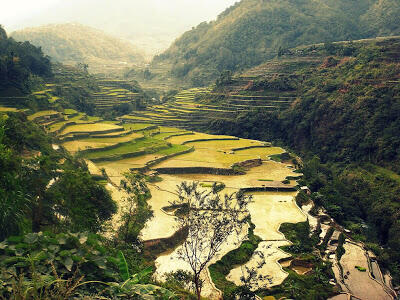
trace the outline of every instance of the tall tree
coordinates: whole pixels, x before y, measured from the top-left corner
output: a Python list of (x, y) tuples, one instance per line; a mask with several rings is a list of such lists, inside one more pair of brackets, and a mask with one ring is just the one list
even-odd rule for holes
[(153, 212), (147, 201), (151, 196), (150, 191), (147, 186), (145, 176), (139, 173), (126, 173), (124, 180), (121, 180), (120, 188), (128, 194), (125, 200), (127, 204), (124, 209), (122, 216), (122, 224), (119, 229), (119, 237), (126, 243), (138, 243), (140, 233), (149, 219), (153, 218)]
[(187, 229), (189, 235), (180, 249), (179, 256), (188, 263), (193, 272), (193, 282), (198, 299), (200, 299), (203, 282), (201, 278), (201, 274), (218, 252), (223, 244), (231, 234), (241, 232), (244, 224), (247, 222), (248, 211), (247, 207), (251, 200), (251, 196), (246, 195), (241, 191), (228, 195), (220, 196), (221, 188), (216, 184), (209, 190), (201, 190), (197, 182), (189, 183), (183, 182), (178, 187), (178, 199), (172, 204), (181, 207), (180, 213), (177, 217), (179, 229)]

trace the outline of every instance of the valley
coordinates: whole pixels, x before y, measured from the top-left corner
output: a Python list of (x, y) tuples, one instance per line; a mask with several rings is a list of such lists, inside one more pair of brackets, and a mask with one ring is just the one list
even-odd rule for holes
[[(141, 3), (118, 1), (111, 6), (107, 1), (65, 4), (65, 13), (81, 8), (76, 15), (86, 25), (85, 18), (110, 20), (98, 28), (109, 28), (117, 36), (71, 21), (22, 29), (8, 35), (0, 24), (0, 299), (20, 300), (99, 299), (272, 300), (396, 300), (400, 294), (400, 9), (396, 0), (292, 0), (241, 0), (226, 9), (213, 20), (195, 24), (152, 60), (129, 42), (117, 37), (126, 36), (131, 40), (173, 40), (167, 28), (156, 27), (151, 21), (175, 23), (175, 31), (192, 16), (200, 20), (202, 10), (213, 14), (214, 5), (197, 11), (189, 3)], [(145, 28), (158, 33), (154, 36), (144, 36)], [(128, 26), (149, 19), (135, 29)], [(181, 21), (174, 15), (184, 11)], [(142, 7), (133, 13), (127, 9)]]
[[(241, 279), (250, 270), (255, 270), (259, 279), (252, 282), (250, 289), (269, 294), (272, 287), (279, 287), (292, 272), (298, 276), (306, 276), (314, 271), (315, 265), (294, 255), (287, 251), (293, 243), (280, 230), (282, 223), (310, 224), (311, 232), (318, 232), (318, 226), (322, 229), (317, 242), (328, 244), (327, 258), (334, 263), (333, 272), (328, 278), (333, 285), (341, 286), (342, 290), (361, 299), (392, 299), (393, 292), (388, 282), (371, 280), (371, 274), (380, 273), (379, 266), (369, 260), (355, 262), (347, 257), (353, 253), (359, 257), (363, 246), (358, 248), (348, 239), (345, 243), (346, 254), (341, 258), (339, 268), (335, 255), (338, 235), (345, 230), (334, 223), (323, 221), (321, 216), (315, 217), (309, 214), (310, 203), (302, 209), (296, 201), (299, 191), (298, 179), (303, 175), (297, 172), (298, 157), (282, 161), (274, 159), (287, 152), (267, 142), (222, 135), (216, 135), (194, 132), (189, 129), (191, 122), (202, 114), (220, 113), (205, 105), (197, 104), (194, 98), (212, 94), (209, 89), (191, 89), (177, 94), (174, 105), (155, 105), (142, 112), (120, 117), (113, 121), (105, 121), (71, 109), (39, 111), (27, 117), (42, 126), (55, 137), (57, 145), (86, 160), (90, 171), (111, 193), (115, 202), (119, 204), (119, 211), (111, 221), (115, 229), (119, 226), (127, 195), (118, 188), (126, 172), (139, 171), (149, 174), (156, 174), (160, 182), (148, 183), (151, 197), (148, 201), (154, 212), (154, 217), (149, 221), (141, 232), (143, 243), (153, 249), (160, 243), (173, 237), (177, 229), (175, 216), (168, 212), (168, 208), (177, 196), (176, 188), (181, 182), (197, 181), (205, 191), (215, 183), (224, 185), (221, 194), (243, 191), (254, 196), (249, 208), (253, 228), (251, 234), (258, 238), (257, 245), (242, 265), (231, 265), (225, 279), (230, 285), (243, 286)], [(213, 281), (215, 274), (207, 269), (229, 253), (238, 249), (249, 239), (249, 226), (230, 236), (201, 275), (204, 281), (202, 296), (208, 299), (220, 299), (222, 293), (219, 281)], [(190, 267), (177, 254), (180, 248), (179, 243), (155, 257), (155, 280), (165, 281), (165, 275), (179, 270), (190, 271)], [(372, 287), (365, 296), (355, 283), (361, 286), (368, 285)], [(368, 270), (364, 273), (354, 269), (353, 264)], [(333, 234), (327, 234), (333, 228), (339, 229)]]

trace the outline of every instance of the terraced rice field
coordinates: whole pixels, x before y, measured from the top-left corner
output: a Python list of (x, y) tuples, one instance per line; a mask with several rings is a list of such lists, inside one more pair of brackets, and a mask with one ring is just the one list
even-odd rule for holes
[(130, 123), (126, 123), (121, 125), (126, 129), (124, 130), (142, 130), (150, 127), (154, 125), (150, 124), (146, 124)]
[[(278, 230), (281, 222), (300, 222), (305, 221), (306, 217), (296, 205), (294, 201), (295, 192), (261, 192), (254, 194), (254, 201), (249, 208), (256, 227), (255, 231), (263, 240), (258, 250), (262, 251), (266, 258), (266, 263), (259, 273), (263, 275), (271, 275), (270, 281), (259, 283), (258, 287), (273, 286), (281, 283), (287, 275), (276, 261), (289, 256), (278, 248), (289, 244)], [(262, 186), (258, 179), (265, 176), (277, 182), (284, 180), (288, 176), (295, 176), (293, 172), (286, 165), (271, 161), (264, 161), (262, 165), (248, 170), (246, 175), (236, 176), (213, 175), (205, 174), (162, 175), (163, 181), (151, 187), (152, 197), (150, 203), (155, 210), (155, 221), (151, 221), (142, 233), (144, 239), (156, 239), (170, 236), (174, 233), (175, 223), (174, 218), (163, 213), (160, 209), (176, 197), (174, 193), (176, 186), (183, 181), (203, 181), (222, 182), (226, 184), (226, 188), (223, 192), (230, 193), (242, 188)], [(161, 256), (156, 262), (158, 278), (162, 279), (164, 274), (179, 268), (188, 269), (186, 263), (180, 260), (176, 251), (165, 256)], [(230, 241), (225, 244), (218, 254), (219, 258), (228, 252), (238, 247), (237, 241), (242, 238), (232, 236)], [(229, 274), (228, 279), (240, 285), (241, 267), (235, 269)], [(206, 285), (204, 289), (204, 296), (213, 298), (216, 292), (212, 285)], [(209, 167), (220, 167), (220, 162), (210, 162)], [(245, 265), (250, 266), (257, 261), (257, 256)], [(197, 155), (197, 161), (201, 161), (204, 154)], [(242, 161), (244, 157), (237, 157), (233, 161)], [(281, 153), (283, 149), (275, 148), (275, 152)], [(161, 167), (162, 163), (152, 168)], [(256, 148), (263, 152), (264, 148)], [(216, 146), (211, 143), (211, 148)], [(202, 165), (197, 162), (197, 166)], [(187, 154), (178, 157), (183, 157)]]
[(123, 130), (123, 127), (117, 125), (109, 124), (96, 123), (94, 124), (82, 124), (70, 126), (64, 129), (61, 134), (64, 135), (72, 133), (83, 132), (89, 132), (87, 133), (93, 132), (113, 130), (117, 130), (119, 129)]
[(87, 141), (70, 141), (62, 144), (62, 146), (70, 152), (73, 153), (84, 150), (91, 149), (103, 148), (111, 145), (108, 143), (102, 143)]
[(7, 107), (0, 107), (0, 112), (15, 112), (19, 110), (17, 108)]
[[(250, 204), (249, 208), (252, 220), (256, 227), (254, 233), (264, 241), (260, 243), (255, 255), (251, 258), (249, 262), (244, 265), (250, 269), (256, 268), (259, 275), (268, 276), (268, 280), (260, 280), (252, 286), (253, 290), (270, 287), (279, 283), (283, 282), (287, 275), (281, 268), (278, 262), (281, 258), (291, 257), (279, 248), (291, 244), (286, 241), (284, 235), (278, 231), (283, 219), (289, 223), (305, 222), (307, 218), (305, 214), (299, 212), (299, 209), (293, 200), (297, 193), (289, 193), (271, 192), (265, 193), (263, 192), (253, 193), (253, 203)], [(241, 283), (240, 277), (243, 276), (243, 272), (248, 276), (248, 272), (244, 270), (242, 266), (232, 269), (227, 278), (239, 286)], [(261, 252), (266, 259), (266, 264), (257, 270), (257, 267), (262, 260), (258, 253)], [(266, 201), (270, 205), (265, 205)]]
[(107, 143), (114, 144), (126, 142), (138, 139), (139, 138), (143, 137), (143, 134), (134, 132), (127, 135), (112, 137), (116, 135), (116, 133), (105, 134), (100, 138), (92, 137), (94, 138), (84, 139), (80, 141), (83, 141), (98, 143)]
[[(97, 111), (101, 111), (111, 109), (115, 106), (126, 104), (131, 104), (135, 106), (136, 104), (138, 93), (131, 92), (128, 88), (130, 88), (130, 83), (126, 81), (122, 80), (104, 80), (100, 86), (100, 91), (92, 94), (91, 97)], [(127, 87), (122, 89), (122, 86)]]
[[(143, 240), (151, 240), (170, 237), (177, 229), (174, 217), (165, 213), (162, 208), (169, 205), (176, 197), (176, 186), (183, 181), (214, 182), (224, 183), (227, 187), (220, 193), (231, 193), (242, 189), (270, 187), (281, 187), (287, 176), (298, 176), (289, 165), (269, 160), (267, 156), (284, 152), (281, 148), (268, 146), (263, 142), (238, 138), (230, 136), (220, 136), (187, 131), (171, 126), (160, 126), (156, 128), (150, 124), (127, 124), (103, 123), (100, 119), (98, 123), (73, 125), (66, 128), (61, 135), (83, 132), (88, 133), (89, 137), (63, 143), (63, 147), (74, 153), (79, 149), (99, 148), (99, 151), (83, 153), (91, 172), (100, 173), (100, 168), (104, 168), (113, 184), (118, 185), (124, 173), (132, 169), (144, 168), (149, 162), (171, 155), (176, 155), (150, 166), (150, 171), (162, 168), (199, 167), (230, 169), (233, 164), (255, 159), (261, 159), (261, 165), (249, 167), (244, 175), (215, 175), (206, 173), (194, 174), (160, 174), (161, 182), (149, 184), (152, 197), (149, 202), (154, 211), (154, 217), (141, 232)], [(279, 230), (280, 224), (284, 222), (300, 222), (305, 220), (305, 216), (294, 202), (295, 190), (286, 192), (251, 192), (254, 196), (254, 201), (249, 207), (256, 234), (262, 238), (259, 249), (266, 256), (266, 263), (262, 269), (258, 270), (259, 274), (270, 276), (266, 282), (258, 282), (254, 288), (280, 284), (287, 276), (277, 261), (288, 256), (278, 247), (289, 244)], [(166, 273), (189, 268), (177, 255), (177, 248), (169, 253), (156, 259), (156, 275), (161, 281)], [(230, 251), (239, 247), (242, 240), (246, 238), (248, 232), (247, 227), (237, 236), (233, 234), (216, 255), (214, 262)], [(203, 295), (209, 299), (217, 298), (219, 292), (212, 283), (207, 271), (201, 274), (205, 281)], [(125, 195), (109, 183), (108, 188), (123, 209)], [(242, 273), (242, 266), (233, 267), (227, 278), (237, 284), (241, 284), (238, 279)], [(255, 265), (258, 259), (256, 255), (244, 265), (249, 266)], [(113, 220), (114, 225), (119, 223), (121, 215), (117, 214)], [(142, 151), (138, 156), (123, 158), (127, 154), (136, 153)], [(121, 129), (114, 133), (107, 133), (107, 130)], [(294, 187), (295, 183), (284, 185), (289, 188)], [(180, 153), (193, 147), (192, 152)], [(123, 143), (113, 148), (108, 148), (119, 143)], [(113, 156), (112, 162), (106, 160)], [(98, 131), (102, 133), (90, 134)], [(208, 189), (206, 184), (203, 188)], [(171, 135), (186, 134), (178, 136)]]
[(143, 139), (124, 144), (116, 148), (111, 149), (97, 152), (89, 153), (84, 156), (88, 159), (91, 159), (107, 157), (114, 155), (119, 155), (123, 154), (136, 152), (141, 151), (149, 151), (154, 150), (158, 151), (161, 148), (167, 148), (168, 146), (166, 142), (155, 139), (149, 138), (145, 138)]
[(206, 140), (219, 139), (237, 139), (237, 138), (230, 136), (220, 136), (207, 134), (201, 133), (194, 133), (189, 135), (175, 136), (168, 139), (169, 142), (175, 144), (181, 144), (185, 143), (192, 142), (204, 139)]
[(40, 117), (46, 116), (50, 116), (59, 114), (59, 112), (52, 110), (48, 110), (46, 111), (40, 111), (33, 114), (29, 116), (28, 115), (28, 120), (33, 120)]

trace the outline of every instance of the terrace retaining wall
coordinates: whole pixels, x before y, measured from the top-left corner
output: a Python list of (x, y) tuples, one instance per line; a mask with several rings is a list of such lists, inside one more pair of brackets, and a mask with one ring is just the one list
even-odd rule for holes
[(262, 160), (260, 159), (250, 159), (252, 160), (248, 160), (236, 163), (232, 165), (232, 168), (238, 167), (247, 168), (251, 168), (256, 167), (262, 165)]
[(96, 162), (105, 162), (122, 160), (124, 159), (136, 157), (148, 154), (154, 153), (161, 150), (170, 148), (165, 146), (164, 146), (162, 147), (152, 148), (152, 150), (144, 150), (128, 153), (112, 155), (111, 156), (95, 158), (90, 159), (91, 161)]
[(114, 135), (92, 135), (91, 138), (95, 138), (100, 139), (105, 138), (103, 139), (110, 138), (116, 138), (125, 136), (129, 135), (133, 133), (135, 133), (135, 131), (131, 131), (133, 130), (123, 133)]
[(146, 138), (144, 137), (138, 137), (140, 138), (129, 140), (131, 141), (123, 142), (100, 148), (96, 148), (88, 149), (80, 151), (80, 154), (84, 154), (100, 152), (110, 150), (115, 149), (122, 146), (130, 143), (133, 141), (137, 142), (138, 141), (143, 140)]
[(252, 192), (267, 191), (286, 192), (297, 191), (296, 187), (292, 186), (286, 186), (288, 187), (282, 186), (264, 186), (260, 187), (245, 187), (240, 189), (246, 192)]
[(181, 136), (190, 135), (194, 135), (194, 133), (192, 132), (185, 132), (187, 133), (183, 133), (175, 134), (171, 135), (164, 138), (165, 141), (173, 137)]
[(187, 141), (183, 142), (182, 145), (184, 145), (190, 143), (198, 142), (209, 141), (221, 141), (234, 140), (238, 140), (241, 138), (237, 138), (231, 137), (233, 138), (222, 138), (206, 139), (199, 139)]
[[(77, 140), (82, 138), (86, 138), (90, 137), (94, 134), (99, 134), (103, 133), (104, 134), (123, 131), (125, 130), (122, 128), (115, 128), (117, 129), (112, 129), (100, 131), (85, 132), (81, 131), (82, 132), (75, 132), (66, 134), (59, 136), (59, 140), (60, 138), (63, 142), (68, 141), (72, 141)], [(67, 135), (73, 135), (70, 137), (66, 137), (64, 136), (69, 136)], [(79, 123), (79, 125), (84, 125), (86, 124)], [(94, 124), (92, 123), (87, 123), (90, 124)]]
[(270, 143), (263, 145), (257, 145), (244, 147), (234, 148), (230, 149), (233, 151), (238, 151), (251, 149), (260, 148), (268, 148), (272, 147), (272, 144)]
[(202, 174), (223, 175), (243, 175), (246, 173), (232, 169), (221, 168), (201, 167), (183, 167), (181, 168), (154, 168), (156, 169), (153, 169), (161, 174)]
[(129, 170), (133, 171), (137, 170), (146, 171), (150, 169), (150, 167), (160, 163), (173, 157), (184, 154), (192, 152), (195, 150), (194, 147), (190, 147), (192, 148), (179, 152), (175, 153), (165, 156), (155, 159), (150, 161), (145, 164), (145, 167), (136, 168), (132, 168)]

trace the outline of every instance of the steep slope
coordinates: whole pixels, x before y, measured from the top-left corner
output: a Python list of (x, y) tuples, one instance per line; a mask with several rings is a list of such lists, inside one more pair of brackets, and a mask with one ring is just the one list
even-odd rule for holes
[(204, 22), (186, 33), (180, 38), (165, 52), (154, 59), (154, 66), (167, 63), (172, 63), (171, 73), (176, 77), (190, 80), (193, 85), (199, 85), (207, 83), (223, 70), (238, 70), (256, 65), (274, 56), (282, 49), (313, 43), (366, 38), (381, 35), (394, 35), (400, 33), (400, 6), (397, 0), (358, 0), (354, 1), (338, 0), (297, 0), (293, 1), (285, 0), (242, 0), (222, 13), (216, 21), (208, 23)]
[(16, 96), (12, 94), (15, 93), (19, 94), (29, 92), (31, 88), (35, 83), (37, 77), (51, 77), (52, 74), (48, 57), (44, 56), (40, 48), (38, 48), (27, 42), (23, 43), (19, 43), (8, 37), (5, 31), (0, 24), (0, 104), (4, 101), (8, 101), (9, 96)]
[[(83, 1), (72, 0), (70, 1), (48, 1), (48, 9), (35, 7), (36, 12), (30, 14), (29, 18), (25, 18), (21, 15), (16, 15), (3, 21), (7, 28), (14, 26), (15, 30), (27, 27), (34, 27), (47, 24), (75, 22), (103, 30), (108, 33), (131, 41), (137, 47), (144, 50), (149, 57), (166, 50), (177, 37), (202, 21), (215, 19), (217, 15), (227, 7), (234, 4), (236, 0), (204, 0), (200, 1), (180, 0), (161, 1), (157, 0), (136, 1), (122, 0), (87, 0)], [(18, 4), (10, 3), (11, 7)]]
[(119, 69), (134, 64), (139, 64), (143, 63), (143, 57), (139, 52), (132, 44), (110, 36), (99, 30), (78, 24), (72, 23), (64, 24), (50, 25), (26, 29), (12, 33), (12, 37), (19, 41), (29, 41), (34, 45), (42, 47), (44, 52), (55, 60), (60, 62), (69, 64), (84, 63), (89, 64), (90, 71), (97, 73), (111, 69)]
[[(374, 251), (385, 268), (389, 269), (396, 285), (400, 282), (400, 257), (399, 232), (400, 150), (400, 38), (394, 37), (349, 42), (321, 44), (287, 50), (279, 57), (242, 73), (236, 77), (225, 76), (217, 81), (217, 87), (207, 97), (193, 97), (195, 103), (200, 98), (200, 105), (213, 105), (214, 110), (235, 108), (239, 101), (247, 108), (223, 118), (214, 113), (203, 116), (203, 124), (209, 123), (209, 128), (213, 133), (235, 135), (245, 138), (274, 141), (288, 145), (304, 159), (304, 179), (301, 183), (308, 186), (314, 192), (311, 197), (317, 206), (323, 206), (334, 219), (351, 231), (355, 239), (365, 242), (368, 249)], [(262, 107), (284, 96), (289, 92), (297, 97), (291, 105), (272, 112)]]

